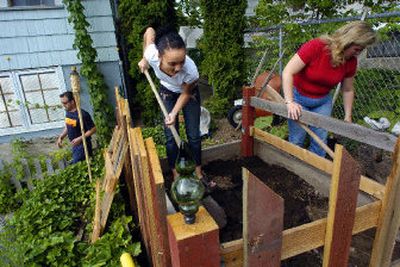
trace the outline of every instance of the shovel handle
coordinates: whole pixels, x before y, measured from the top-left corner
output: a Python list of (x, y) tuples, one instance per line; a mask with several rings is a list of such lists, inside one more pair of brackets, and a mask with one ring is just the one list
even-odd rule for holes
[[(306, 125), (300, 122), (297, 122), (301, 128), (303, 128), (323, 149), (333, 160), (334, 157), (334, 153), (318, 136)], [(272, 100), (279, 103), (283, 103), (285, 102), (281, 95), (275, 91), (272, 87), (267, 84), (266, 87), (267, 94), (271, 97)]]
[[(169, 117), (168, 116), (168, 112), (158, 92), (150, 75), (148, 71), (149, 70), (145, 70), (144, 73), (156, 98), (159, 105), (165, 118)], [(181, 139), (174, 125), (168, 125), (168, 126), (172, 133), (176, 143), (178, 147), (180, 147), (181, 141)]]

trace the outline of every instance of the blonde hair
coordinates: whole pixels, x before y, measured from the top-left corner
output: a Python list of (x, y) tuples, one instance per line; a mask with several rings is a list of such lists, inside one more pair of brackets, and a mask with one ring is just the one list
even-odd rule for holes
[(354, 21), (347, 24), (341, 27), (332, 34), (330, 35), (324, 35), (319, 38), (326, 42), (332, 56), (332, 66), (337, 67), (345, 62), (344, 54), (344, 50), (348, 48), (352, 45), (358, 45), (364, 47), (369, 46), (376, 42), (377, 38), (376, 34), (369, 24), (363, 21)]

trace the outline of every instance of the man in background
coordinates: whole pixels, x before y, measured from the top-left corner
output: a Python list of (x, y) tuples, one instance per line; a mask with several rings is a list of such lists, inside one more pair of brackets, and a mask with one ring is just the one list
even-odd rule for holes
[[(68, 91), (60, 94), (60, 99), (66, 111), (65, 123), (65, 127), (63, 131), (58, 138), (56, 143), (59, 148), (61, 148), (63, 139), (68, 135), (69, 140), (72, 145), (72, 158), (73, 156), (72, 164), (85, 160), (85, 156), (80, 123), (77, 109), (75, 101), (72, 92)], [(82, 109), (81, 111), (85, 134), (88, 152), (89, 155), (92, 156), (92, 149), (91, 136), (96, 132), (96, 128), (92, 119), (89, 113)]]

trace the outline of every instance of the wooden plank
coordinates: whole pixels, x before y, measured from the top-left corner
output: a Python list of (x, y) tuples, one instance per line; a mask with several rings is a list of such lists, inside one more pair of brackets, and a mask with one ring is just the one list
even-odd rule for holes
[(46, 161), (47, 173), (49, 174), (53, 174), (54, 172), (54, 170), (51, 159), (49, 158), (47, 158)]
[(281, 259), (282, 235), (283, 225), (284, 203), (283, 199), (256, 177), (247, 170), (242, 168), (243, 176), (243, 240), (245, 245), (243, 251), (244, 255), (244, 267), (250, 266), (252, 267), (261, 266), (275, 266), (279, 267)]
[(254, 126), (255, 114), (255, 110), (250, 104), (250, 100), (255, 94), (255, 87), (248, 87), (244, 86), (242, 90), (243, 97), (242, 118), (242, 130), (241, 155), (244, 157), (248, 157), (253, 156), (253, 150), (254, 140), (250, 133), (250, 127)]
[(393, 163), (391, 172), (387, 179), (385, 197), (384, 197), (378, 226), (376, 231), (370, 263), (370, 266), (376, 266), (385, 267), (390, 265), (393, 250), (397, 233), (400, 226), (400, 210), (399, 206), (400, 200), (400, 137), (397, 141), (393, 157)]
[(221, 244), (220, 249), (220, 253), (222, 257), (223, 262), (225, 267), (242, 267), (243, 265), (243, 239), (237, 239), (239, 240), (235, 240)]
[[(288, 229), (283, 231), (282, 250), (281, 260), (284, 260), (314, 249), (318, 248), (324, 245), (327, 220), (328, 219), (324, 218), (312, 222)], [(356, 211), (355, 220), (352, 232), (353, 235), (359, 233), (377, 226), (380, 210), (383, 203), (379, 200), (374, 202), (357, 208)], [(221, 246), (221, 254), (223, 258), (228, 257), (235, 257), (235, 261), (234, 263), (243, 261), (243, 240), (239, 239), (228, 243), (223, 243)]]
[(32, 177), (29, 165), (27, 159), (23, 158), (22, 160), (21, 158), (21, 163), (23, 167), (25, 176), (23, 180), (25, 183), (26, 181), (27, 186), (30, 191), (32, 191), (34, 188), (32, 181)]
[(167, 208), (165, 196), (166, 194), (164, 184), (164, 177), (163, 177), (159, 159), (155, 145), (155, 144), (152, 138), (149, 138), (145, 140), (146, 149), (148, 153), (148, 162), (150, 173), (151, 193), (153, 197), (154, 223), (156, 228), (157, 240), (158, 240), (157, 245), (153, 253), (155, 254), (156, 258), (156, 266), (164, 266), (166, 267), (171, 266), (171, 260), (170, 256), (169, 247), (167, 225), (166, 216), (167, 218)]
[(22, 190), (22, 186), (19, 180), (16, 178), (17, 176), (16, 170), (13, 168), (11, 168), (11, 175), (10, 182), (15, 186), (17, 191), (18, 191)]
[(43, 176), (42, 167), (40, 162), (38, 158), (34, 159), (35, 173), (35, 178), (38, 179), (43, 180)]
[(352, 231), (354, 223), (355, 212), (357, 205), (357, 199), (360, 180), (360, 168), (357, 163), (341, 145), (335, 145), (334, 166), (331, 183), (331, 191), (329, 201), (329, 208), (327, 220), (327, 225), (325, 241), (323, 267), (347, 267), (350, 253), (350, 248), (352, 236)]
[(154, 222), (156, 219), (154, 207), (154, 203), (155, 201), (153, 196), (152, 187), (150, 179), (150, 171), (148, 157), (143, 138), (142, 133), (140, 127), (137, 133), (137, 138), (136, 140), (138, 145), (139, 151), (140, 174), (142, 177), (143, 186), (146, 205), (146, 216), (148, 220), (147, 226), (149, 231), (149, 243), (150, 245), (149, 250), (151, 254), (152, 262), (153, 266), (162, 266), (162, 262), (158, 260), (160, 259), (157, 254), (157, 251), (161, 245), (159, 243), (156, 226)]
[(133, 177), (130, 154), (129, 143), (128, 144), (128, 151), (127, 151), (124, 165), (123, 170), (125, 182), (127, 185), (129, 197), (130, 213), (133, 216), (135, 224), (138, 220), (137, 209), (137, 205), (135, 197), (135, 190), (133, 181)]
[(217, 224), (202, 205), (196, 215), (196, 222), (193, 224), (184, 224), (183, 214), (179, 213), (168, 215), (167, 219), (169, 240), (171, 251), (171, 256), (172, 266), (177, 267), (195, 266), (204, 267), (220, 267), (219, 242), (219, 230)]
[(113, 148), (115, 144), (115, 141), (117, 137), (118, 133), (118, 126), (114, 126), (116, 127), (114, 128), (112, 136), (109, 144), (107, 150), (110, 153), (112, 153)]
[[(369, 145), (392, 152), (394, 148), (396, 140), (396, 136), (386, 133), (380, 132), (355, 124), (344, 122), (344, 121), (303, 110), (299, 121), (305, 124), (317, 127), (323, 128), (329, 131)], [(286, 105), (262, 99), (255, 97), (251, 97), (251, 104), (253, 107), (263, 109), (274, 113), (283, 117), (288, 118)]]
[[(329, 174), (332, 174), (333, 168), (333, 162), (327, 159), (321, 157), (307, 150), (295, 145), (288, 142), (278, 137), (265, 132), (254, 127), (252, 131), (255, 138), (261, 141), (266, 142), (283, 151), (303, 161), (308, 164)], [(360, 186), (360, 190), (369, 194), (374, 197), (378, 199), (382, 199), (385, 191), (385, 187), (377, 182), (365, 176), (361, 176)]]
[(149, 224), (150, 226), (149, 217), (146, 212), (147, 210), (147, 205), (145, 196), (145, 192), (143, 182), (143, 177), (141, 171), (141, 162), (139, 148), (137, 141), (140, 128), (131, 128), (130, 131), (129, 137), (131, 152), (131, 159), (132, 163), (133, 175), (135, 187), (135, 192), (138, 205), (139, 220), (139, 224), (145, 249), (145, 251), (148, 257), (151, 257), (150, 244), (150, 239)]
[(59, 160), (57, 164), (59, 169), (60, 170), (66, 169), (65, 168), (65, 164), (64, 160)]

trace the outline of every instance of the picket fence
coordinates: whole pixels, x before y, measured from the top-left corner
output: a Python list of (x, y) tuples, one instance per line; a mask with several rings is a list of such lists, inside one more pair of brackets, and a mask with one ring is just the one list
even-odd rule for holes
[[(24, 170), (24, 174), (25, 174), (23, 179), (17, 179), (17, 172), (15, 168), (11, 168), (12, 177), (10, 179), (11, 183), (15, 186), (16, 190), (19, 191), (25, 186), (30, 190), (34, 189), (33, 183), (33, 179), (43, 179), (46, 174), (50, 174), (57, 173), (62, 170), (67, 166), (67, 162), (63, 159), (57, 162), (56, 166), (53, 166), (52, 159), (48, 157), (45, 162), (46, 162), (46, 167), (43, 169), (39, 159), (34, 159), (33, 163), (35, 171), (33, 173), (29, 167), (28, 160), (26, 159), (20, 159)], [(0, 158), (0, 173), (5, 167), (5, 162)]]

